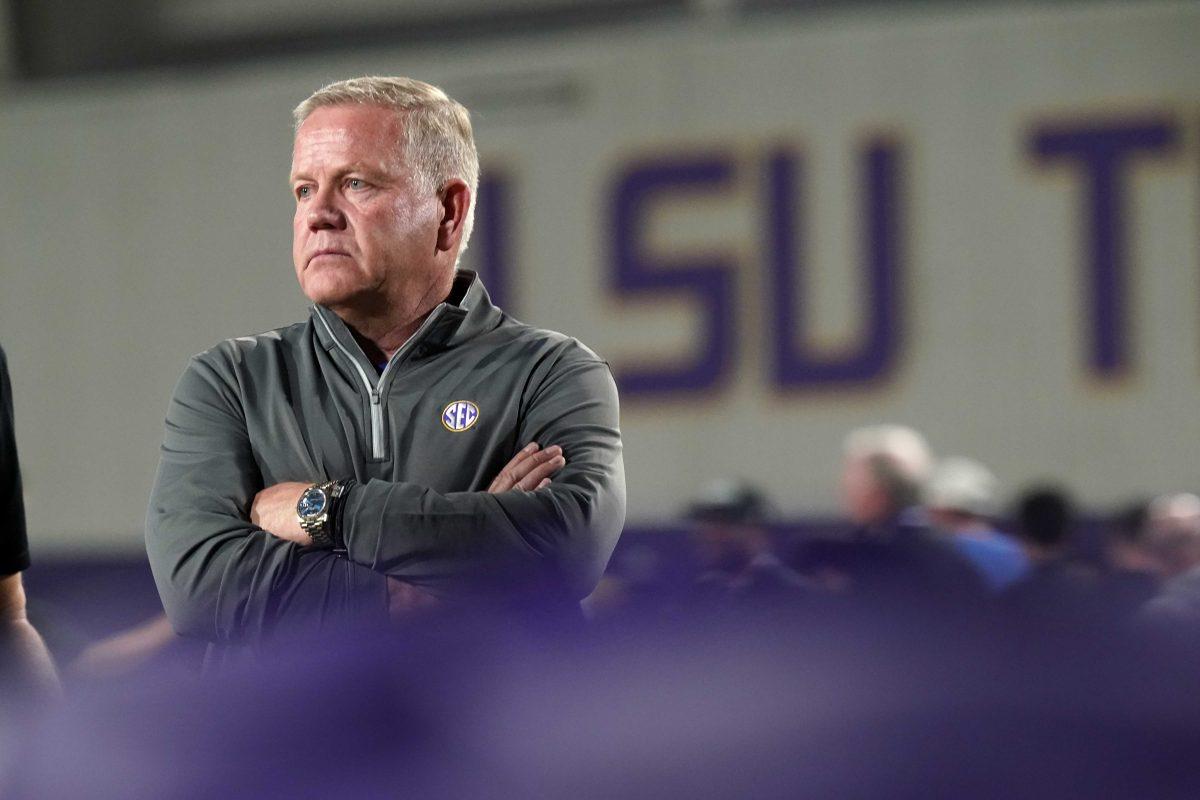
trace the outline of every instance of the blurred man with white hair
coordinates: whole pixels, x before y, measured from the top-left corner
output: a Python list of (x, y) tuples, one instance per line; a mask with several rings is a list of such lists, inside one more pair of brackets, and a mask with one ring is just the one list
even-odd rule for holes
[[(1190, 627), (1200, 624), (1200, 498), (1190, 492), (1159, 496), (1149, 506), (1147, 520), (1149, 546), (1156, 555), (1165, 580), (1158, 595), (1146, 605), (1146, 613), (1158, 621), (1188, 623)], [(1200, 626), (1193, 631), (1200, 634)]]
[(948, 535), (955, 548), (972, 563), (991, 591), (999, 591), (1023, 577), (1030, 570), (1030, 562), (1020, 545), (995, 527), (992, 522), (998, 510), (997, 498), (999, 483), (991, 471), (977, 461), (959, 457), (947, 457), (938, 462), (926, 487), (925, 504), (931, 521), (935, 527)]
[(923, 437), (910, 427), (888, 424), (855, 429), (845, 439), (841, 478), (843, 510), (856, 528), (850, 541), (814, 544), (801, 553), (798, 566), (802, 572), (813, 575), (819, 583), (873, 602), (897, 602), (948, 608), (960, 601), (979, 598), (983, 591), (982, 583), (970, 564), (950, 544), (934, 534), (919, 502), (934, 459)]
[(846, 436), (841, 484), (844, 508), (851, 520), (866, 529), (887, 525), (903, 513), (918, 510), (922, 488), (929, 475), (933, 459), (926, 441), (917, 431), (904, 426), (887, 424), (858, 428)]
[(1156, 555), (1163, 574), (1170, 579), (1188, 572), (1200, 564), (1200, 497), (1191, 493), (1176, 493), (1158, 496), (1149, 505), (1145, 522), (1150, 548)]

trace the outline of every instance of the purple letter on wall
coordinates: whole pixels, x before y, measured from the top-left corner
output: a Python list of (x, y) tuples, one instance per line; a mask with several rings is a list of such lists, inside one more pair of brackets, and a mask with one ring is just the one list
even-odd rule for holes
[(667, 258), (646, 253), (643, 242), (646, 224), (655, 204), (678, 200), (690, 194), (719, 192), (729, 187), (735, 169), (728, 157), (707, 157), (635, 165), (621, 175), (614, 190), (612, 210), (614, 292), (624, 296), (668, 293), (692, 295), (702, 309), (701, 334), (690, 357), (685, 362), (615, 370), (617, 381), (625, 395), (653, 395), (701, 390), (715, 386), (728, 371), (734, 349), (734, 264), (715, 256), (692, 257), (674, 264)]
[(1108, 124), (1084, 124), (1074, 127), (1044, 125), (1035, 128), (1030, 146), (1039, 162), (1066, 160), (1077, 162), (1085, 180), (1081, 227), (1084, 237), (1085, 268), (1090, 272), (1091, 283), (1088, 295), (1088, 316), (1091, 326), (1089, 362), (1092, 369), (1104, 377), (1118, 374), (1128, 363), (1129, 355), (1126, 346), (1126, 303), (1125, 278), (1127, 260), (1125, 229), (1125, 182), (1122, 178), (1124, 163), (1139, 152), (1162, 153), (1174, 146), (1178, 135), (1174, 125), (1164, 120), (1145, 122), (1114, 121)]
[(883, 377), (893, 362), (901, 343), (901, 290), (899, 158), (894, 145), (877, 142), (868, 146), (862, 156), (863, 292), (861, 308), (862, 328), (857, 348), (834, 357), (817, 353), (805, 343), (807, 299), (796, 294), (804, 272), (803, 243), (797, 244), (803, 184), (802, 167), (797, 156), (785, 151), (776, 152), (768, 161), (768, 206), (766, 242), (772, 280), (767, 282), (770, 295), (765, 301), (773, 313), (772, 360), (774, 378), (779, 387), (794, 388), (863, 383)]

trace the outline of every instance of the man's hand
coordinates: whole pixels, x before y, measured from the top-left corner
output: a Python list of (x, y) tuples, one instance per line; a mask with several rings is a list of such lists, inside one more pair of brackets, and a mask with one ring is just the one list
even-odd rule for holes
[(52, 698), (61, 696), (61, 686), (54, 663), (40, 635), (27, 620), (25, 595), (20, 573), (0, 576), (0, 665), (15, 669), (16, 683), (5, 688), (19, 696), (23, 690), (33, 690), (38, 698)]
[(250, 522), (278, 538), (294, 542), (303, 546), (312, 545), (312, 539), (300, 526), (296, 508), (301, 496), (312, 484), (299, 482), (285, 482), (264, 489), (257, 493), (252, 503), (250, 511)]
[(21, 622), (26, 621), (26, 598), (20, 573), (0, 576), (0, 623)]
[(543, 488), (551, 483), (551, 476), (563, 467), (566, 462), (559, 445), (553, 445), (543, 450), (539, 450), (539, 445), (533, 441), (517, 453), (496, 476), (486, 492), (494, 494), (515, 489), (527, 491)]

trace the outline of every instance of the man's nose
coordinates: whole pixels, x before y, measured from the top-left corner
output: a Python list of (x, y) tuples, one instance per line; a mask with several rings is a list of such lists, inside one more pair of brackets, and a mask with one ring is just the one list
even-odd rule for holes
[(341, 229), (345, 227), (345, 216), (336, 204), (336, 199), (333, 193), (329, 191), (324, 191), (317, 194), (309, 208), (307, 223), (310, 230), (314, 231), (332, 229)]

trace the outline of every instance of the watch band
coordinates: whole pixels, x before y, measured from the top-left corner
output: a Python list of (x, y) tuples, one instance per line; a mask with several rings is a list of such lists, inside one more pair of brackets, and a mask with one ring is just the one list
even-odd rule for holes
[(338, 555), (343, 555), (347, 553), (343, 532), (343, 522), (345, 514), (346, 501), (351, 488), (358, 482), (353, 478), (347, 478), (338, 482), (334, 506), (331, 511), (329, 528), (332, 541), (333, 552)]

